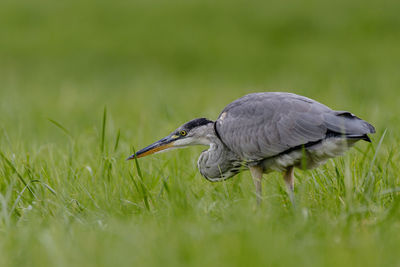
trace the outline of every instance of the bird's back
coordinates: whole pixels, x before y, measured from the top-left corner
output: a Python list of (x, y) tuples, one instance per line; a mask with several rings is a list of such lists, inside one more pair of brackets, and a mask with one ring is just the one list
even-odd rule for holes
[(289, 93), (275, 92), (251, 93), (228, 104), (215, 122), (215, 129), (224, 144), (244, 160), (260, 160), (276, 156), (288, 151), (310, 144), (314, 144), (331, 137), (345, 137), (354, 140), (364, 139), (369, 140), (367, 134), (375, 132), (374, 126), (347, 111), (335, 111), (324, 105), (309, 98)]

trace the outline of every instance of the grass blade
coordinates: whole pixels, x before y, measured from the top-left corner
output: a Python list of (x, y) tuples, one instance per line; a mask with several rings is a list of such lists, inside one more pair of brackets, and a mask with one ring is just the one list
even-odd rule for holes
[(367, 188), (368, 192), (371, 193), (372, 191), (375, 180), (375, 178), (372, 172), (372, 169), (375, 164), (375, 162), (377, 158), (378, 152), (380, 151), (381, 147), (382, 144), (387, 132), (387, 130), (386, 128), (382, 135), (375, 151), (374, 157), (373, 158), (370, 164), (370, 167), (366, 178), (365, 181)]
[(24, 186), (26, 186), (29, 191), (34, 198), (37, 199), (37, 198), (33, 191), (28, 184), (24, 179), (20, 173), (17, 170), (13, 163), (0, 151), (0, 155), (7, 164), (13, 171), (17, 176), (21, 182), (22, 182)]
[[(135, 155), (134, 159), (137, 170), (138, 176), (143, 180), (142, 172), (141, 171), (140, 166), (136, 157)], [(136, 154), (136, 152), (134, 148), (135, 147), (132, 147), (133, 153), (131, 154)]]
[(49, 123), (50, 122), (62, 131), (63, 133), (72, 138), (72, 135), (71, 134), (63, 125), (56, 121), (52, 119), (48, 118)]
[(120, 137), (120, 128), (117, 133), (117, 135), (114, 147), (114, 151), (115, 153), (117, 149), (118, 149)]
[(105, 149), (105, 135), (107, 119), (107, 110), (106, 105), (104, 108), (102, 124), (101, 140), (100, 149), (102, 153), (103, 153)]
[[(139, 163), (136, 157), (134, 159), (137, 171), (137, 173), (140, 179), (140, 186), (142, 193), (144, 202), (147, 209), (148, 210), (150, 210), (149, 199), (150, 198), (151, 200), (151, 196), (149, 192), (144, 183), (143, 175), (142, 174)], [(134, 148), (135, 147), (132, 147), (133, 153), (131, 154), (135, 154), (136, 152)]]

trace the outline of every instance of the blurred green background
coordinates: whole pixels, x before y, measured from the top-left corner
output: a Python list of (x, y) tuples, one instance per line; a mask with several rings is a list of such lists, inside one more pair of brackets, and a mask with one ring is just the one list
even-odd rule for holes
[[(351, 265), (400, 265), (396, 255), (400, 248), (398, 207), (399, 169), (398, 165), (400, 98), (400, 2), (392, 0), (372, 1), (316, 1), (201, 1), (191, 0), (151, 1), (1, 0), (0, 5), (0, 202), (0, 265), (29, 266), (88, 266), (133, 265), (193, 266), (213, 265), (242, 266), (246, 264), (284, 266), (292, 264), (324, 266)], [(197, 173), (195, 161), (202, 148), (176, 151), (140, 160), (144, 179), (138, 176), (133, 164), (124, 161), (134, 148), (139, 148), (164, 136), (187, 120), (204, 116), (214, 120), (226, 104), (245, 94), (260, 91), (288, 91), (308, 96), (338, 110), (349, 110), (377, 127), (373, 145), (361, 144), (348, 155), (312, 172), (297, 172), (296, 181), (299, 209), (292, 212), (279, 175), (275, 174), (264, 182), (266, 203), (261, 210), (255, 210), (252, 182), (247, 173), (224, 183), (210, 184)], [(102, 139), (103, 114), (106, 106), (105, 138)], [(30, 183), (34, 194), (29, 194), (21, 180)]]

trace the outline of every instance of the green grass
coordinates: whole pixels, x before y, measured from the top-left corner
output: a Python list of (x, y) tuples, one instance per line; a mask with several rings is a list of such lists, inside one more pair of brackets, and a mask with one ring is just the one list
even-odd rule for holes
[[(400, 134), (400, 64), (400, 3), (396, 1), (243, 1), (49, 1), (3, 0), (0, 6), (0, 266), (290, 266), (399, 266), (400, 234)], [(184, 122), (197, 117), (216, 118), (225, 105), (244, 94), (258, 91), (288, 91), (308, 96), (339, 110), (349, 110), (375, 125), (377, 129), (372, 144), (360, 143), (346, 155), (312, 171), (295, 171), (296, 210), (292, 209), (280, 173), (269, 174), (263, 181), (263, 206), (257, 209), (251, 175), (245, 172), (226, 182), (209, 183), (197, 172), (196, 163), (201, 147), (178, 150), (141, 159), (137, 162), (124, 160), (134, 151), (166, 135)]]

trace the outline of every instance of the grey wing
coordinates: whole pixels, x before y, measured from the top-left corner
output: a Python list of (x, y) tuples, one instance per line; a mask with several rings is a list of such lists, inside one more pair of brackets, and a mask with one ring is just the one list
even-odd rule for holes
[(216, 130), (221, 139), (227, 147), (239, 155), (242, 159), (251, 160), (258, 160), (276, 155), (293, 148), (322, 140), (330, 133), (342, 134), (352, 137), (360, 137), (365, 135), (374, 131), (373, 127), (368, 123), (347, 112), (334, 111), (326, 106), (311, 99), (297, 95), (288, 93), (271, 93), (257, 93), (247, 95), (229, 104), (223, 111), (215, 123)]

